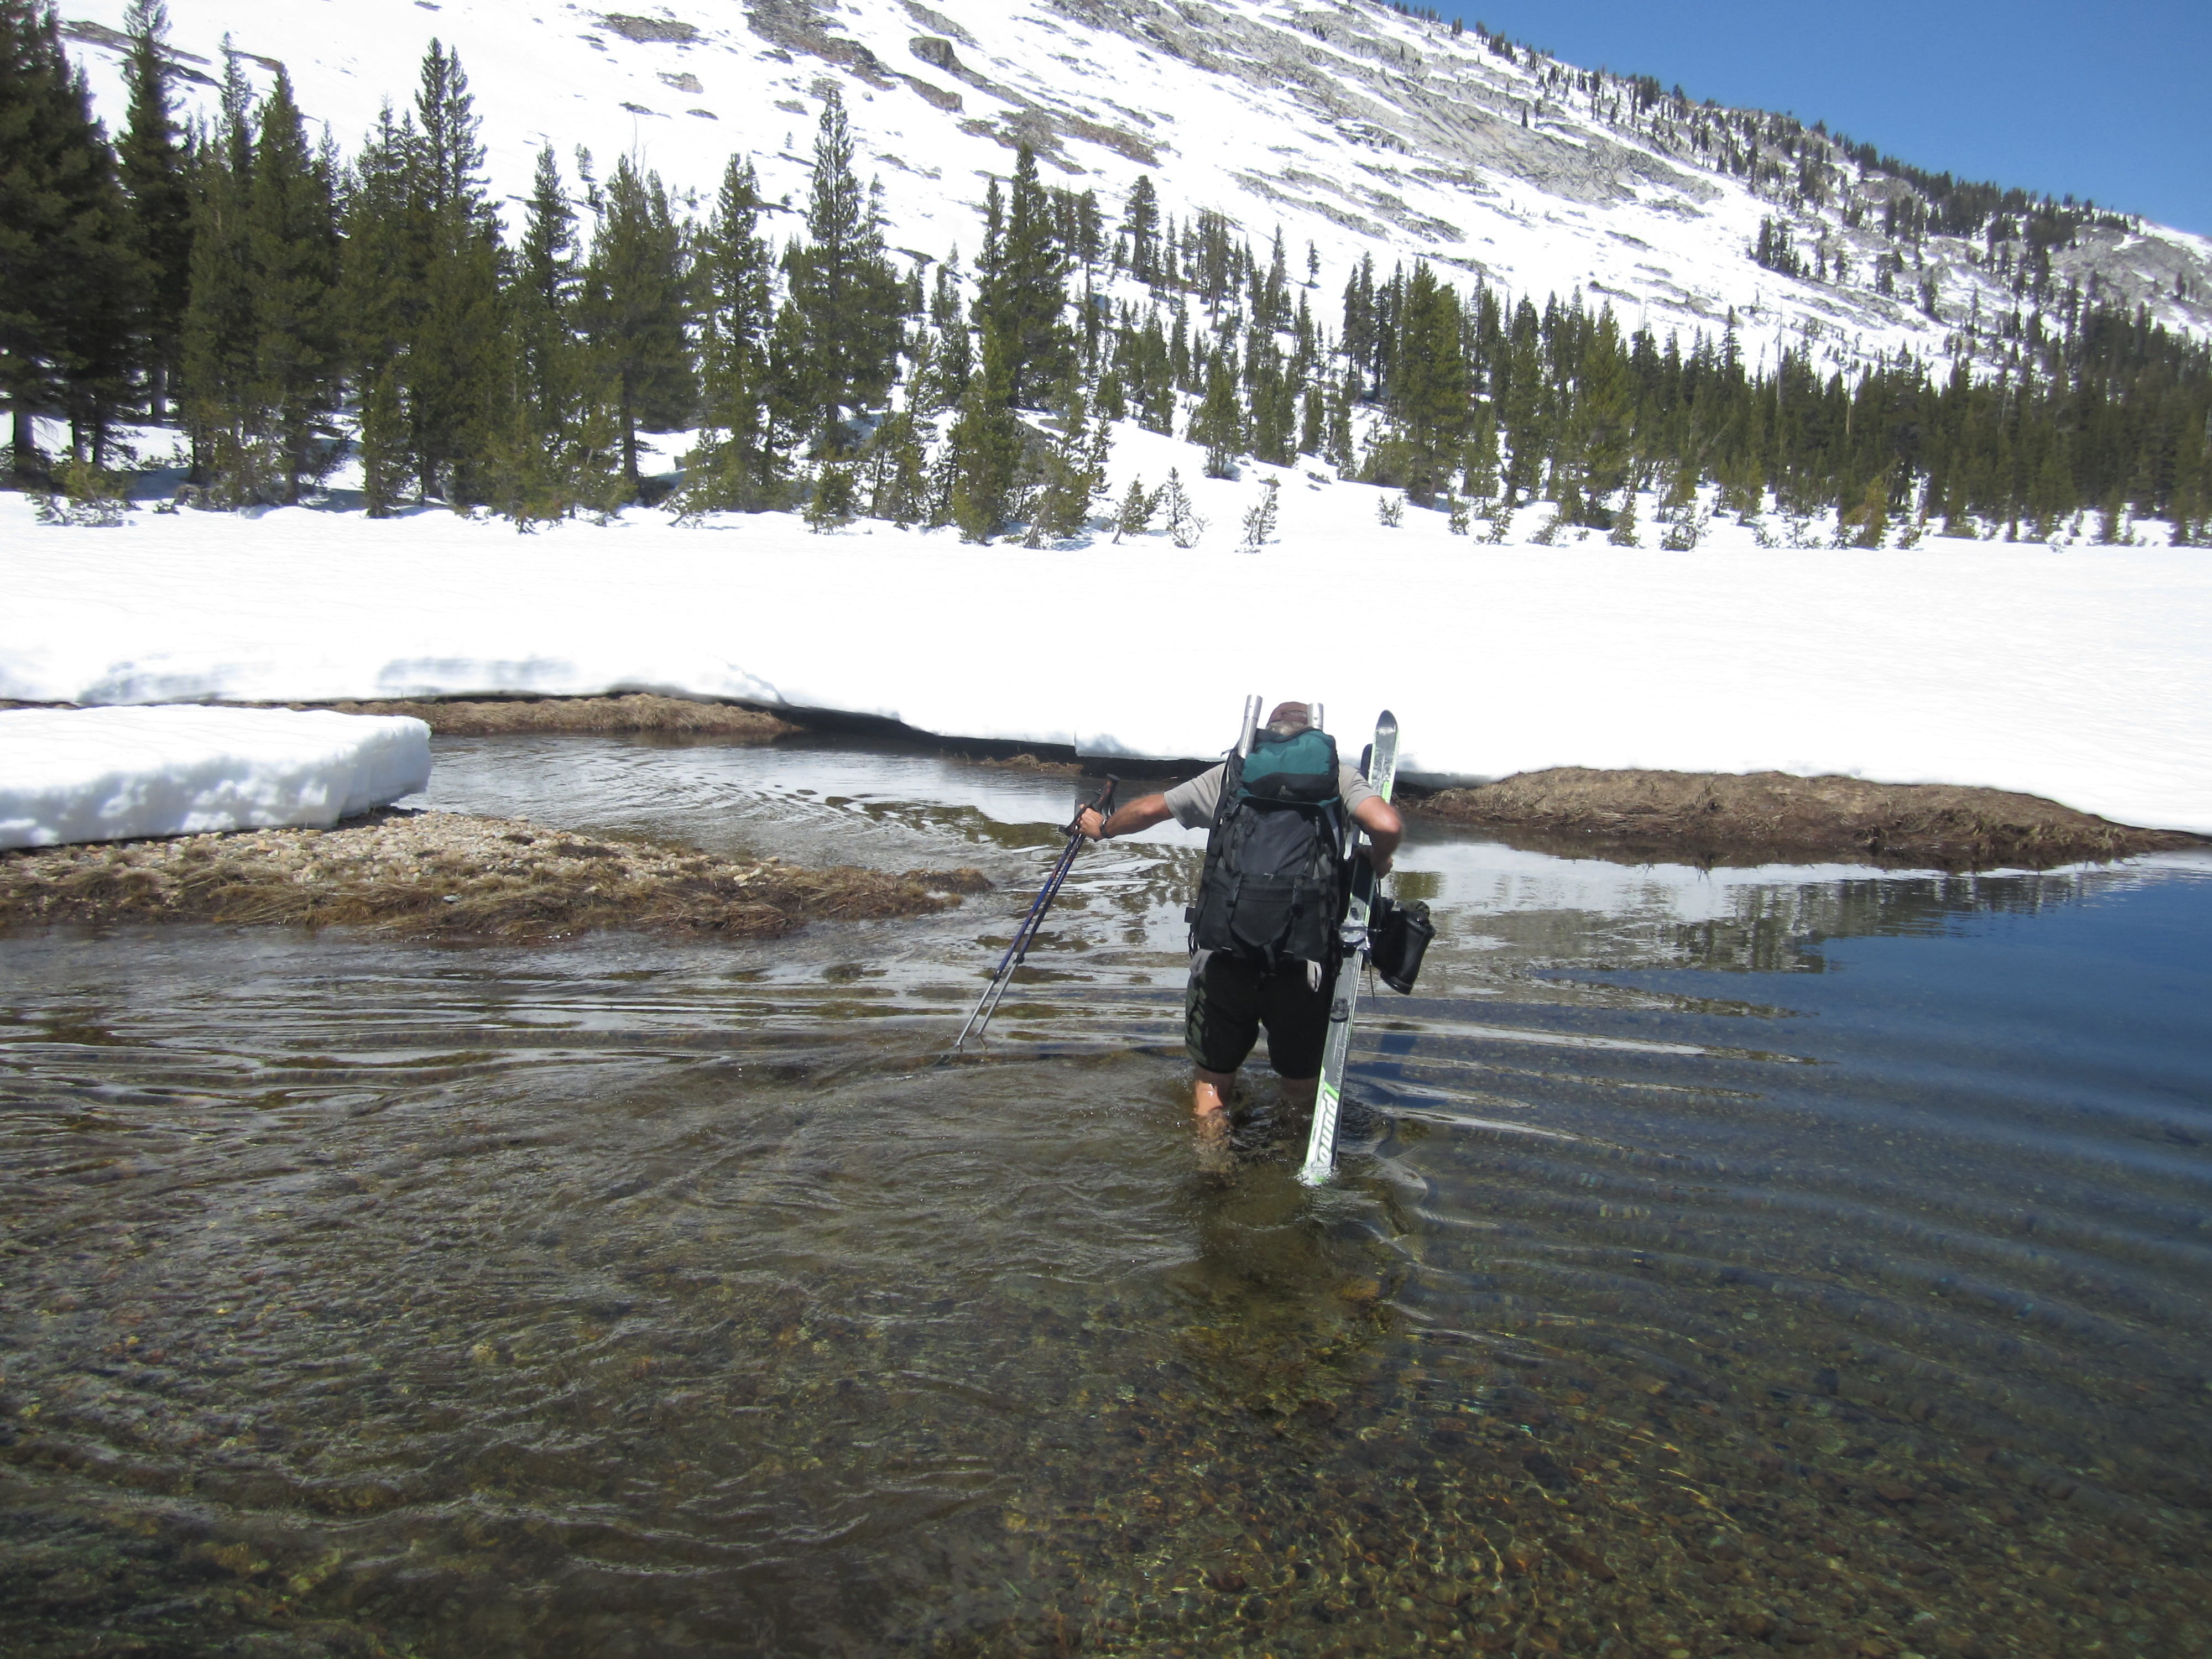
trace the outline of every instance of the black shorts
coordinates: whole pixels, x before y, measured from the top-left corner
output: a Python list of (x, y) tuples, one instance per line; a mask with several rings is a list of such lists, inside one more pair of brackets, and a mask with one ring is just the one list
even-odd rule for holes
[(1325, 1047), (1334, 975), (1325, 969), (1318, 990), (1310, 986), (1307, 963), (1292, 960), (1269, 975), (1222, 952), (1209, 953), (1201, 969), (1192, 974), (1186, 994), (1186, 1050), (1196, 1065), (1208, 1071), (1234, 1073), (1254, 1048), (1262, 1024), (1267, 1028), (1270, 1065), (1278, 1076), (1300, 1080), (1318, 1076)]

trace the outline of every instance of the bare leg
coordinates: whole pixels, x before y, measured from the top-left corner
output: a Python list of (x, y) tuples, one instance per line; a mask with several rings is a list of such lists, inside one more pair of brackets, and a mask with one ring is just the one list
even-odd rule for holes
[(1194, 1085), (1194, 1109), (1196, 1120), (1199, 1167), (1203, 1172), (1226, 1176), (1234, 1166), (1230, 1146), (1231, 1120), (1228, 1105), (1237, 1074), (1197, 1067)]
[(1279, 1081), (1285, 1099), (1291, 1106), (1303, 1109), (1312, 1106), (1317, 1093), (1318, 1076), (1301, 1079), (1282, 1079)]
[(1214, 1072), (1203, 1067), (1194, 1067), (1194, 1109), (1202, 1128), (1225, 1127), (1227, 1106), (1235, 1079), (1236, 1073)]

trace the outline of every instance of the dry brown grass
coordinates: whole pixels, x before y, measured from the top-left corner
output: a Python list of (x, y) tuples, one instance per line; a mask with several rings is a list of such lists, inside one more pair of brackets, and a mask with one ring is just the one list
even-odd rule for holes
[(653, 732), (706, 735), (764, 742), (796, 732), (799, 728), (760, 711), (732, 705), (640, 693), (607, 697), (560, 697), (472, 701), (346, 701), (288, 706), (325, 708), (345, 714), (408, 715), (425, 720), (434, 734), (443, 736), (501, 735), (544, 732)]
[(1803, 777), (1773, 772), (1744, 775), (1564, 768), (1517, 775), (1479, 787), (1443, 791), (1411, 803), (1419, 815), (1494, 829), (1545, 850), (1721, 865), (1816, 859), (1956, 870), (2053, 866), (2203, 844), (2197, 836), (2123, 826), (2038, 797), (1991, 789), (1943, 785), (1888, 785), (1841, 776)]
[[(550, 732), (649, 732), (708, 735), (764, 743), (801, 729), (764, 712), (734, 705), (636, 692), (615, 696), (455, 700), (413, 700), (302, 702), (241, 706), (329, 710), (346, 714), (404, 715), (423, 720), (438, 736), (477, 736)], [(0, 711), (19, 708), (71, 708), (77, 705), (0, 701)]]
[(1048, 760), (1027, 751), (1002, 758), (985, 758), (979, 763), (994, 769), (1073, 777), (1084, 776), (1085, 769), (1080, 763)]
[(975, 870), (892, 873), (843, 866), (811, 870), (773, 860), (737, 861), (625, 838), (564, 835), (523, 822), (386, 809), (325, 830), (282, 829), (0, 853), (0, 928), (46, 924), (169, 921), (358, 928), (435, 937), (544, 939), (613, 928), (731, 938), (774, 938), (814, 919), (877, 919), (933, 913), (990, 885)]

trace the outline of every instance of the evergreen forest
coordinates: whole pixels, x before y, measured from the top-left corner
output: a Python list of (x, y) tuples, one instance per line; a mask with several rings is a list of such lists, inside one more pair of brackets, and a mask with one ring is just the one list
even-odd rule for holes
[[(86, 498), (104, 488), (119, 428), (174, 427), (201, 506), (298, 502), (350, 459), (372, 516), (430, 501), (532, 523), (657, 502), (684, 514), (795, 509), (820, 528), (861, 517), (1046, 544), (1094, 525), (1134, 530), (1185, 512), (1179, 485), (1104, 500), (1105, 459), (1114, 422), (1191, 441), (1217, 477), (1250, 460), (1334, 469), (1502, 540), (1515, 507), (1551, 503), (1541, 540), (1575, 526), (1637, 544), (1636, 497), (1657, 497), (1661, 546), (1692, 548), (1719, 512), (1802, 544), (1908, 545), (1923, 536), (2124, 540), (2132, 520), (2166, 520), (2175, 541), (2212, 545), (2212, 351), (2148, 319), (2051, 282), (2046, 253), (2094, 213), (1921, 174), (1843, 142), (1698, 109), (1640, 81), (1565, 83), (1735, 170), (1768, 169), (1778, 189), (1820, 192), (1834, 155), (1904, 181), (1881, 227), (1893, 248), (1869, 280), (1910, 283), (1917, 240), (1958, 219), (2020, 256), (2021, 315), (1963, 322), (1955, 360), (1886, 359), (1851, 373), (1817, 368), (1811, 343), (1749, 362), (1734, 319), (1688, 339), (1634, 329), (1581, 295), (1510, 297), (1419, 263), (1382, 272), (1370, 256), (1325, 296), (1316, 249), (1255, 248), (1223, 213), (1169, 214), (1148, 176), (1115, 202), (1043, 183), (1028, 148), (987, 189), (970, 251), (921, 262), (885, 248), (878, 187), (860, 179), (845, 109), (833, 91), (822, 110), (805, 202), (765, 201), (749, 158), (734, 155), (711, 199), (684, 199), (633, 159), (544, 153), (514, 227), (494, 208), (467, 76), (457, 53), (432, 41), (412, 97), (343, 154), (298, 106), (284, 74), (258, 95), (230, 54), (212, 123), (184, 125), (158, 0), (133, 4), (125, 131), (105, 131), (48, 7), (0, 0), (0, 374), (19, 484)], [(1825, 247), (1802, 248), (1778, 218), (1746, 253), (1788, 276), (1844, 281)], [(640, 434), (696, 434), (676, 473), (641, 465)], [(66, 452), (42, 453), (33, 416), (68, 423)]]

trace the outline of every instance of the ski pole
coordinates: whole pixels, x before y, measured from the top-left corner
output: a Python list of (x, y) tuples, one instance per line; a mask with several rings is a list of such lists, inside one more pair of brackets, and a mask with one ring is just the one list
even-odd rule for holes
[[(1021, 965), (1053, 901), (1066, 877), (1083, 842), (1079, 810), (1075, 819), (1067, 828), (1068, 839), (1047, 879), (1039, 890), (994, 974), (991, 984), (987, 988), (950, 1052), (958, 1054), (972, 1032), (980, 1039), (1011, 981), (1013, 972)], [(1110, 813), (1118, 781), (1109, 778), (1105, 787), (1088, 808), (1103, 815)]]
[[(1008, 988), (1014, 970), (1021, 965), (1044, 917), (1066, 876), (1083, 838), (1076, 824), (1070, 824), (1069, 839), (1015, 934), (984, 993), (951, 1052), (958, 1053), (971, 1032), (980, 1037)], [(1109, 810), (1115, 785), (1112, 781), (1092, 805), (1102, 811)]]

